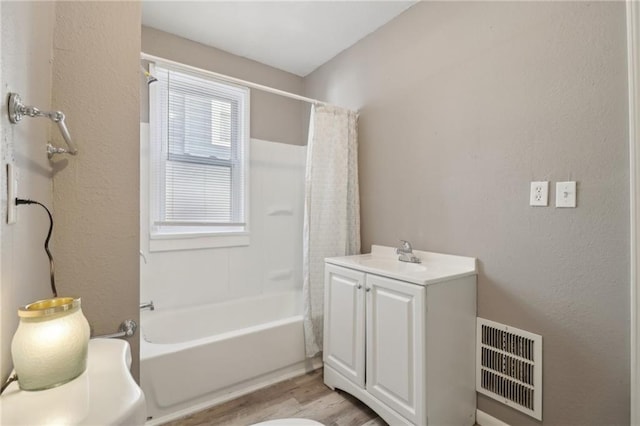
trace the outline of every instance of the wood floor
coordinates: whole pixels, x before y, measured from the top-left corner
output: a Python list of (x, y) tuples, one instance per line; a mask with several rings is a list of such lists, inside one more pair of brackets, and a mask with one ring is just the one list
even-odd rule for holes
[(375, 412), (351, 396), (340, 391), (333, 391), (324, 385), (322, 378), (323, 369), (279, 383), (217, 406), (174, 421), (166, 424), (172, 426), (224, 425), (245, 426), (259, 422), (281, 418), (305, 418), (315, 420), (327, 426), (384, 426), (388, 425)]

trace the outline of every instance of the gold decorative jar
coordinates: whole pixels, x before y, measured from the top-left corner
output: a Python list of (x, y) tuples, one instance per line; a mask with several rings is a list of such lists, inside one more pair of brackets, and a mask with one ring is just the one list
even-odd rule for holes
[(90, 333), (89, 325), (81, 309), (81, 298), (58, 297), (35, 302), (18, 309), (20, 322), (12, 342), (11, 350), (15, 371), (18, 377), (18, 382), (21, 389), (30, 391), (48, 389), (65, 383), (77, 377), (85, 371), (87, 362), (88, 344)]

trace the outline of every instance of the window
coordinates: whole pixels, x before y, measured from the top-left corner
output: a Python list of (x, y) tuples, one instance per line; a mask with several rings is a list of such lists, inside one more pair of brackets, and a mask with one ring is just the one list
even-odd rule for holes
[(249, 89), (215, 80), (206, 75), (183, 70), (173, 66), (155, 64), (152, 73), (159, 81), (150, 85), (151, 177), (151, 239), (161, 239), (248, 235), (248, 129)]

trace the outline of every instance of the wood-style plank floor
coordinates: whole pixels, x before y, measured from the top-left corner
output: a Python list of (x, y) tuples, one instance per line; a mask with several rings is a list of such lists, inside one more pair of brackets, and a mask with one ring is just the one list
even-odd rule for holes
[(287, 380), (211, 408), (166, 424), (173, 426), (198, 426), (202, 425), (245, 426), (264, 421), (282, 418), (303, 418), (315, 420), (327, 426), (384, 426), (388, 425), (375, 412), (350, 395), (340, 391), (333, 391), (324, 385), (322, 377), (323, 370), (319, 369), (310, 373)]

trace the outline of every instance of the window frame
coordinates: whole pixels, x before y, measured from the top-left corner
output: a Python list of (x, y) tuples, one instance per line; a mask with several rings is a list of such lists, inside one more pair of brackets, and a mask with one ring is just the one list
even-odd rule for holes
[[(250, 206), (249, 202), (250, 186), (250, 88), (227, 82), (208, 72), (184, 65), (156, 60), (149, 64), (151, 74), (154, 74), (156, 66), (172, 71), (207, 80), (229, 95), (229, 99), (239, 103), (238, 112), (241, 118), (238, 129), (237, 144), (232, 139), (230, 148), (231, 154), (229, 159), (211, 159), (203, 161), (182, 161), (183, 163), (229, 166), (231, 170), (231, 179), (243, 186), (241, 199), (231, 194), (231, 201), (236, 200), (242, 203), (243, 223), (216, 224), (210, 223), (202, 226), (170, 224), (165, 221), (165, 204), (162, 192), (165, 188), (167, 161), (181, 161), (172, 153), (173, 159), (169, 159), (168, 128), (162, 128), (158, 122), (161, 118), (160, 88), (153, 84), (149, 84), (149, 199), (149, 251), (164, 251), (224, 247), (245, 246), (249, 245), (250, 227)], [(242, 158), (234, 158), (238, 151), (242, 151)]]

